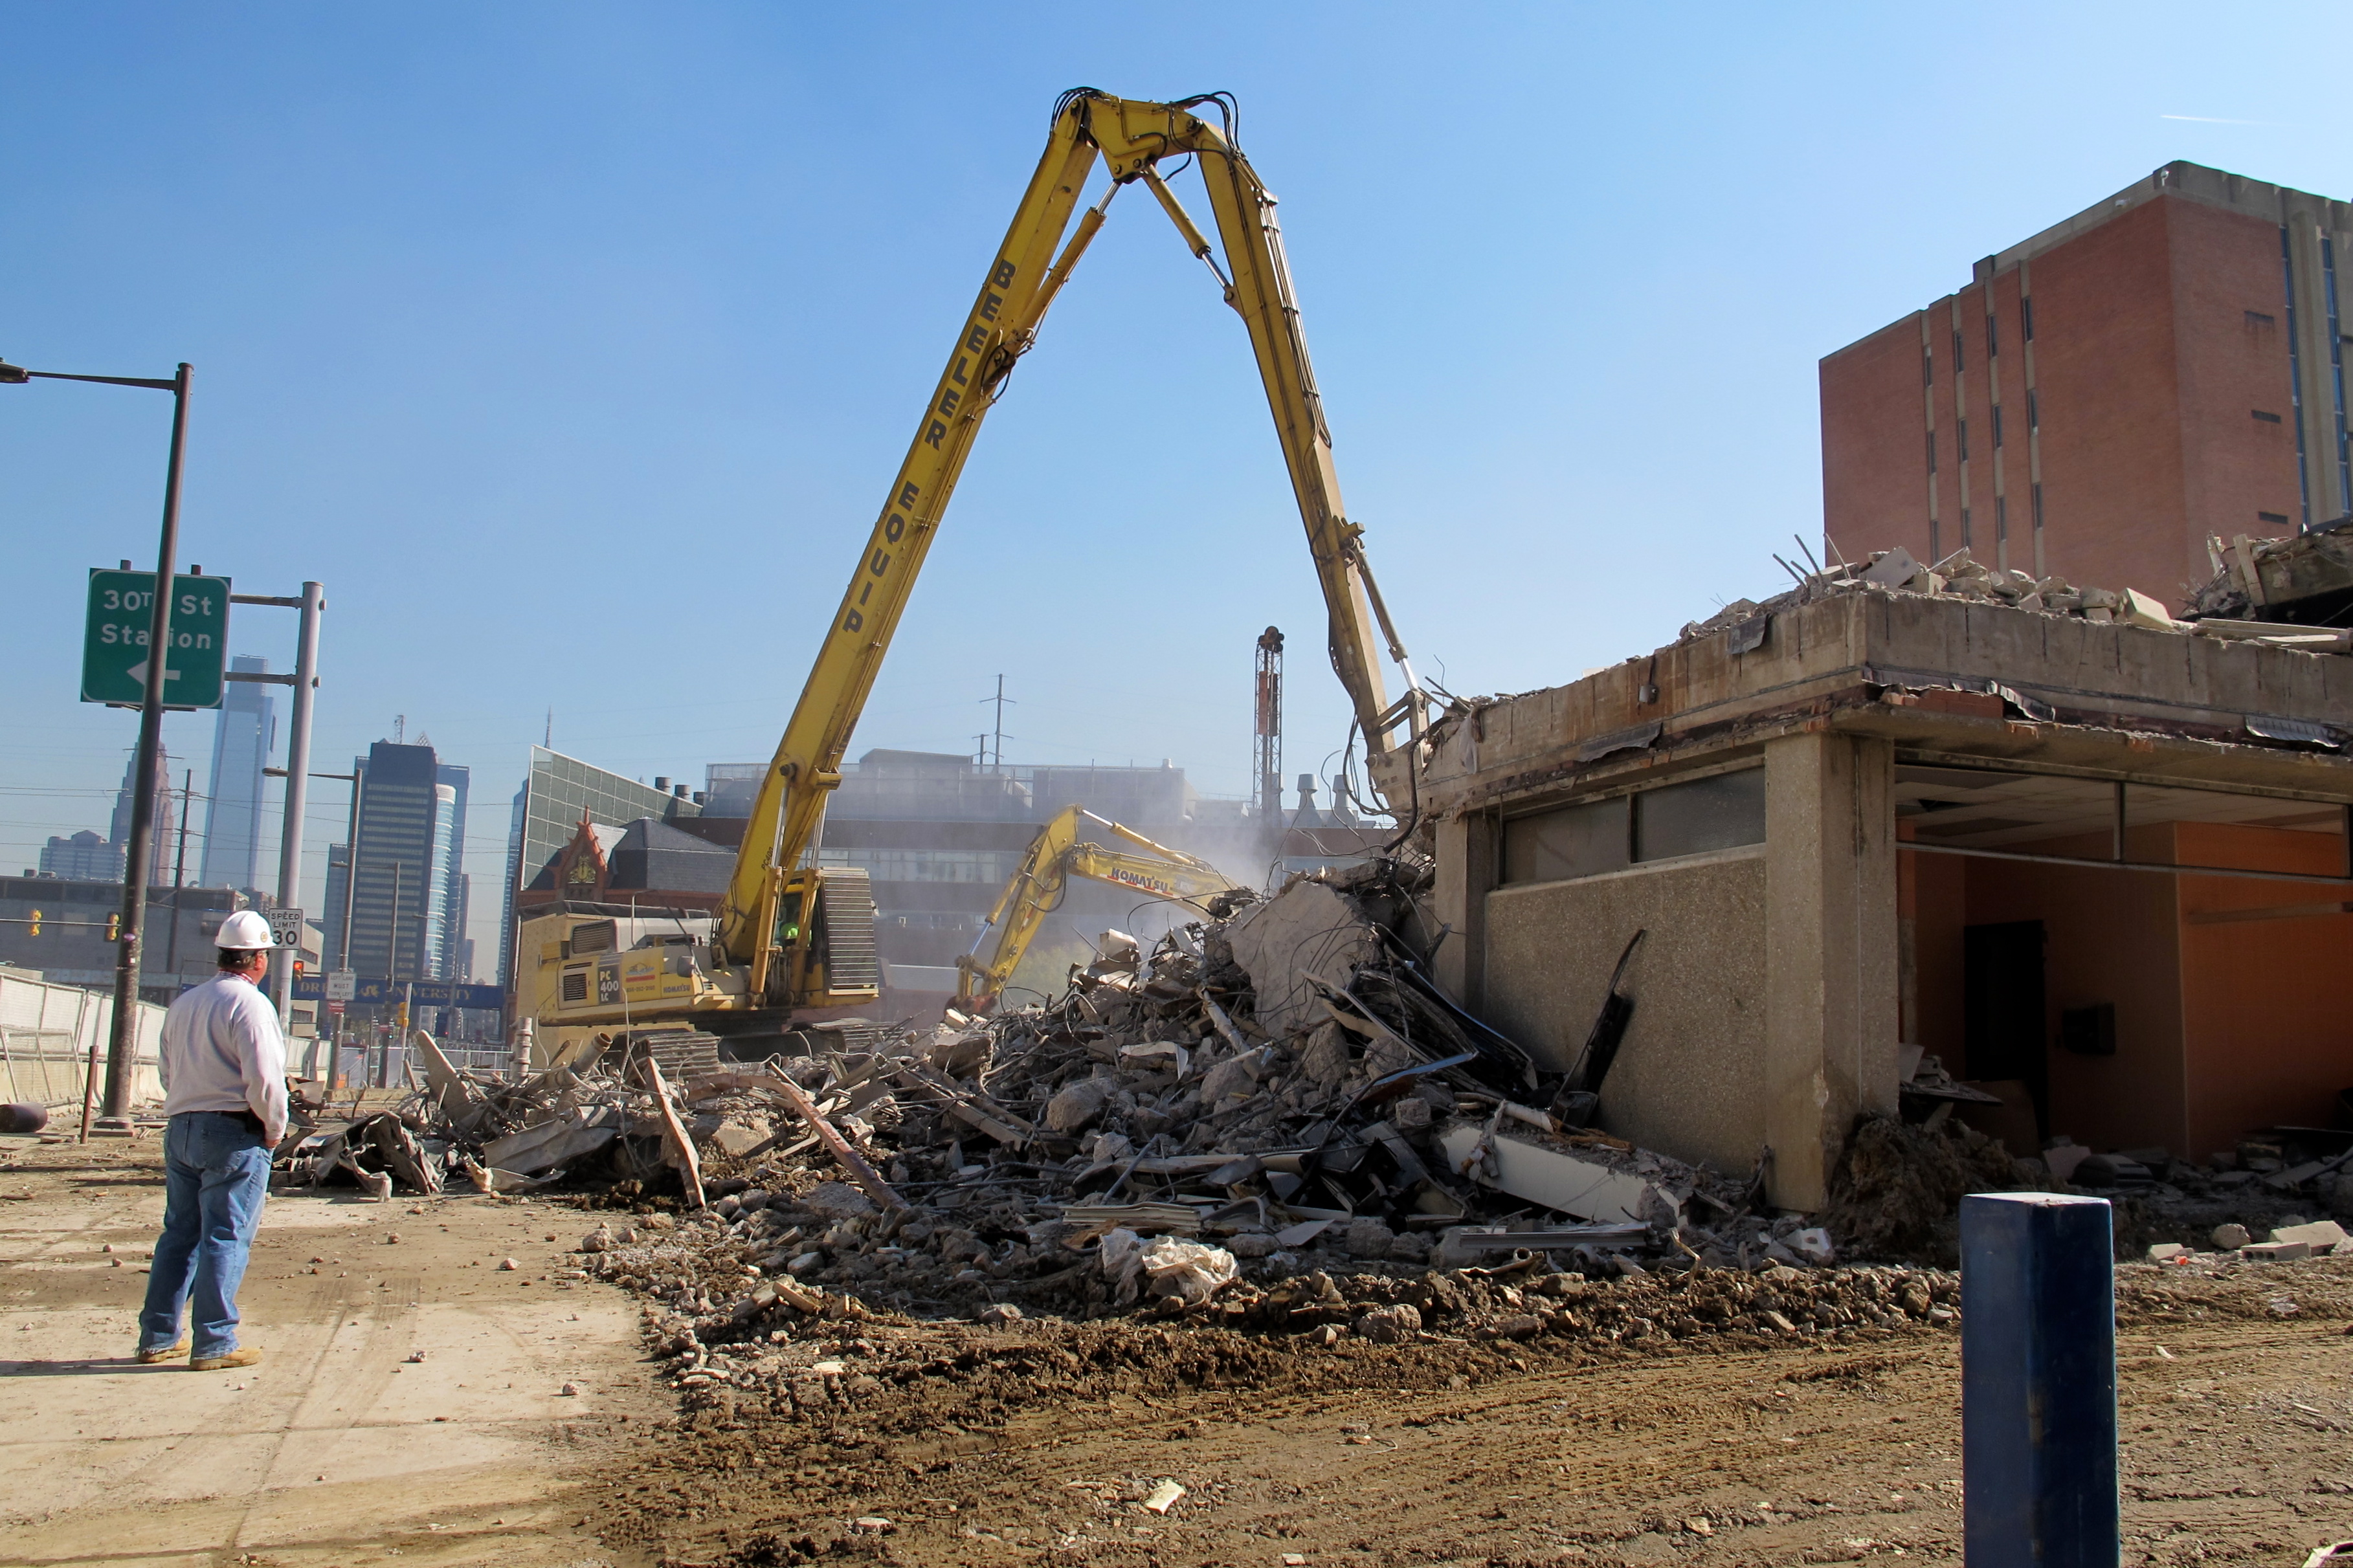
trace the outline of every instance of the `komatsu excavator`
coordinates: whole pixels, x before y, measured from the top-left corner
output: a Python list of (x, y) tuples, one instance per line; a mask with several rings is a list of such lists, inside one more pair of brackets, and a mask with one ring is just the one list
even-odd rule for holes
[[(1129, 100), (1079, 88), (1057, 100), (1047, 146), (957, 333), (754, 801), (730, 885), (714, 920), (638, 921), (565, 912), (529, 921), (519, 933), (518, 958), (539, 966), (525, 998), (545, 1045), (592, 1029), (701, 1028), (722, 1034), (780, 1035), (803, 1023), (850, 1015), (877, 998), (872, 905), (862, 871), (807, 865), (852, 733), (980, 426), (1122, 189), (1145, 185), (1242, 320), (1254, 352), (1327, 608), (1329, 653), (1366, 742), (1368, 777), (1383, 803), (1404, 803), (1427, 720), (1427, 700), (1373, 582), (1358, 526), (1345, 515), (1271, 195), (1235, 142), (1235, 102), (1222, 92), (1168, 102)], [(1201, 175), (1221, 247), (1213, 247), (1164, 180), (1158, 165), (1190, 159)], [(1388, 700), (1378, 660), (1385, 647), (1403, 673), (1404, 696)], [(1081, 210), (1082, 194), (1099, 161), (1111, 181), (1101, 199)], [(1214, 105), (1217, 126), (1192, 112)]]
[[(1234, 889), (1235, 884), (1208, 863), (1157, 843), (1129, 828), (1075, 805), (1064, 809), (1039, 833), (991, 910), (969, 953), (958, 956), (959, 983), (955, 1008), (968, 1014), (993, 1008), (1048, 914), (1060, 906), (1070, 879), (1090, 879), (1124, 887), (1164, 900), (1196, 902)], [(1078, 839), (1086, 824), (1093, 824), (1146, 854)], [(976, 956), (993, 931), (997, 940), (986, 961)]]

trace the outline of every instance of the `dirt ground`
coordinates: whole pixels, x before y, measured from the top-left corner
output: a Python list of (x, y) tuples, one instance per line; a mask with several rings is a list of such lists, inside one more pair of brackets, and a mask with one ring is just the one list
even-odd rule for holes
[[(615, 1542), (641, 1543), (674, 1563), (786, 1563), (849, 1553), (910, 1564), (1048, 1563), (1403, 1564), (1640, 1563), (1781, 1564), (1898, 1556), (1961, 1560), (1957, 1332), (1873, 1331), (1810, 1349), (1682, 1345), (1649, 1357), (1455, 1345), (1275, 1350), (1218, 1333), (1025, 1323), (993, 1331), (1003, 1348), (911, 1399), (814, 1424), (745, 1409), (702, 1411), (659, 1431), (608, 1484), (600, 1516)], [(2313, 1544), (2353, 1536), (2353, 1259), (2269, 1266), (2259, 1277), (2186, 1282), (2130, 1270), (2120, 1343), (2127, 1563), (2302, 1563)], [(1162, 1479), (1187, 1489), (1164, 1516), (1140, 1505)], [(1158, 1359), (1134, 1342), (1156, 1334), (1171, 1345)]]
[[(915, 1564), (1769, 1563), (1960, 1557), (1957, 1333), (1863, 1329), (1803, 1346), (1735, 1336), (1659, 1342), (1656, 1352), (1571, 1344), (1334, 1344), (1130, 1322), (835, 1326), (845, 1394), (815, 1412), (723, 1390), (680, 1394), (640, 1342), (638, 1302), (611, 1286), (563, 1278), (588, 1216), (559, 1202), (272, 1200), (244, 1300), (252, 1336), (272, 1357), (250, 1378), (131, 1367), (126, 1354), (161, 1194), (154, 1141), (96, 1146), (0, 1144), (0, 1368), (16, 1421), (0, 1444), (0, 1562), (113, 1563), (761, 1564), (844, 1558)], [(2353, 1258), (2198, 1271), (2127, 1268), (2119, 1279), (2126, 1563), (2301, 1563), (2315, 1544), (2353, 1535)], [(928, 1355), (919, 1378), (859, 1382), (895, 1338)], [(1186, 1489), (1164, 1514), (1143, 1504), (1163, 1479)]]

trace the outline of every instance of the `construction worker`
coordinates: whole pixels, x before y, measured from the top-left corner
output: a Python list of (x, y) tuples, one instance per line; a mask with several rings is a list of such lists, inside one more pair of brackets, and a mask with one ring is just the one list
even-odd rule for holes
[[(173, 1002), (163, 1026), (159, 1057), (168, 1124), (164, 1141), (166, 1208), (140, 1322), (138, 1362), (157, 1364), (188, 1353), (191, 1370), (212, 1371), (253, 1365), (262, 1358), (259, 1348), (239, 1348), (236, 1299), (263, 1204), (274, 1151), (286, 1133), (289, 1117), (283, 1039), (274, 1008), (260, 987), (274, 943), (268, 920), (257, 911), (230, 914), (218, 931), (217, 975)], [(192, 1336), (180, 1328), (185, 1308), (192, 1321)]]

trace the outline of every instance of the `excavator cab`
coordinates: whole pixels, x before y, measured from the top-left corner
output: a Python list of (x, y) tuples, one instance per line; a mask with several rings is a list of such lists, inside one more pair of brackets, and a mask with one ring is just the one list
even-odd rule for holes
[(805, 868), (786, 879), (776, 903), (768, 979), (768, 994), (787, 996), (803, 1008), (852, 1008), (879, 999), (880, 966), (875, 943), (875, 908), (868, 872), (855, 867)]

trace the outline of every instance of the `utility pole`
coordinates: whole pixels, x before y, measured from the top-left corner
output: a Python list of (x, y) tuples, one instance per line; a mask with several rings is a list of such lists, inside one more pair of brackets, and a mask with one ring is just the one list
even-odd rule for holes
[[(189, 807), (192, 800), (193, 769), (184, 770), (184, 784), (180, 795), (179, 816), (177, 826), (177, 845), (174, 887), (175, 891), (185, 887), (185, 868), (187, 842)], [(176, 933), (176, 919), (174, 924), (174, 937)]]
[(174, 893), (167, 946), (167, 968), (176, 980), (178, 970), (176, 953), (177, 939), (182, 904), (181, 892), (185, 886), (185, 868), (187, 837), (187, 823), (192, 789), (193, 769), (184, 770), (184, 783), (179, 807), (178, 839), (174, 886)]
[[(1002, 743), (1006, 737), (1002, 726), (1004, 707), (1009, 703), (1018, 705), (1018, 701), (1004, 695), (1004, 677), (1001, 673), (997, 676), (997, 690), (993, 697), (980, 700), (981, 705), (995, 705), (994, 741), (994, 765), (1000, 770), (1003, 765)], [(991, 765), (991, 756), (987, 733), (978, 737), (981, 765)]]

